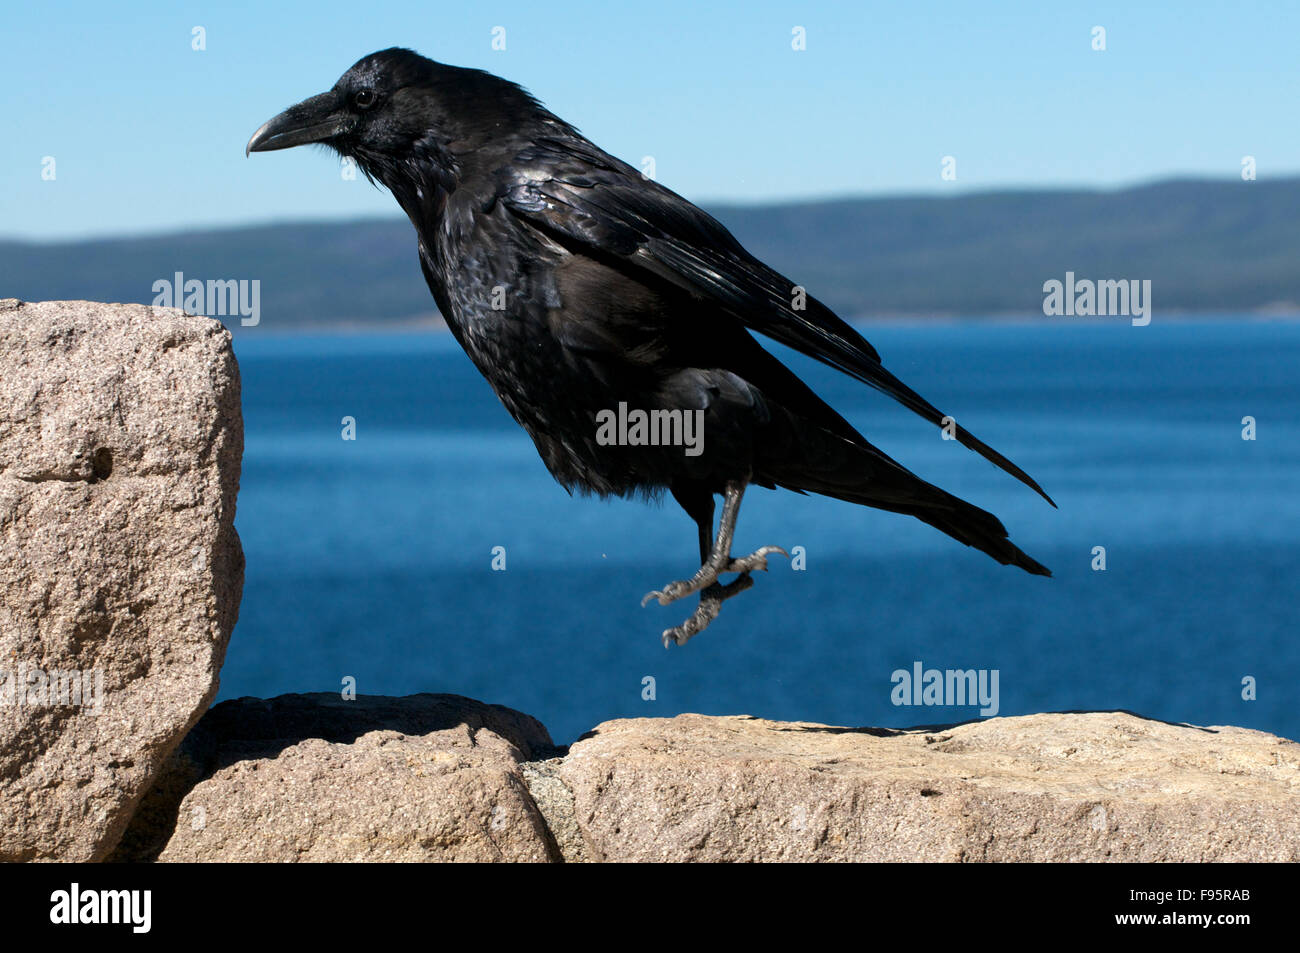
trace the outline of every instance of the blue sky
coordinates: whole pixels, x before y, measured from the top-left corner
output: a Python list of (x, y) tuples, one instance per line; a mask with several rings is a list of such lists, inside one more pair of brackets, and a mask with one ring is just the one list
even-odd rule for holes
[[(350, 3), (318, 0), (310, 3), (61, 3), (5, 5), (2, 107), (7, 126), (0, 145), (0, 236), (51, 238), (167, 231), (212, 225), (399, 214), (393, 201), (361, 179), (345, 181), (331, 156), (314, 148), (243, 157), (251, 131), (281, 108), (329, 87), (353, 61), (376, 49), (403, 44), (444, 62), (485, 68), (521, 83), (604, 148), (637, 165), (653, 155), (658, 179), (694, 201), (756, 201), (863, 194), (929, 193), (1062, 185), (1113, 186), (1173, 175), (1238, 176), (1243, 155), (1255, 155), (1260, 179), (1300, 172), (1300, 77), (1295, 50), (1300, 14), (1297, 3), (898, 3), (688, 2)], [(941, 159), (956, 157), (956, 181), (941, 179)], [(806, 51), (790, 49), (794, 26), (806, 28)], [(1106, 28), (1106, 51), (1091, 49), (1093, 26)], [(193, 27), (205, 28), (206, 50), (192, 50)], [(506, 50), (492, 50), (492, 30), (505, 27)], [(54, 157), (55, 180), (42, 180), (42, 161)]]

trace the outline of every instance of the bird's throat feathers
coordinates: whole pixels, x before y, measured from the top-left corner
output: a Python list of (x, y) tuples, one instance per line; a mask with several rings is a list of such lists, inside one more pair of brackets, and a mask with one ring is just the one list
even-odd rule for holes
[(370, 181), (387, 187), (418, 231), (424, 228), (436, 229), (441, 221), (449, 195), (456, 190), (460, 169), (452, 156), (434, 143), (425, 144), (420, 142), (405, 156), (375, 156), (353, 155), (359, 167)]

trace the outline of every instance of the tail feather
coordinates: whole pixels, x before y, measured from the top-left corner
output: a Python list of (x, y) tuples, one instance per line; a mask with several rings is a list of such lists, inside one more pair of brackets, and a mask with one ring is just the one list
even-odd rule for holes
[(872, 369), (872, 374), (854, 374), (870, 385), (887, 394), (938, 427), (948, 422), (956, 439), (960, 444), (977, 453), (1020, 481), (1033, 490), (1054, 508), (1056, 504), (1041, 486), (1021, 468), (1003, 455), (961, 427), (887, 370), (880, 366)]
[(1048, 568), (1031, 557), (1009, 540), (1007, 532), (1000, 522), (989, 513), (953, 497), (961, 508), (952, 514), (914, 510), (910, 514), (956, 539), (983, 552), (1003, 565), (1014, 565), (1031, 574), (1051, 577), (1052, 573)]
[(917, 479), (917, 483), (933, 491), (934, 499), (931, 503), (903, 503), (883, 501), (873, 497), (868, 487), (858, 494), (840, 491), (823, 494), (847, 501), (912, 516), (957, 540), (986, 554), (1002, 565), (1013, 565), (1031, 574), (1051, 577), (1051, 571), (1011, 542), (1004, 526), (994, 515)]
[(814, 425), (786, 431), (799, 452), (768, 460), (760, 479), (799, 492), (809, 492), (914, 517), (1003, 564), (1016, 566), (1033, 575), (1051, 576), (1051, 571), (1009, 540), (1007, 531), (997, 517), (921, 479), (865, 440), (855, 444)]

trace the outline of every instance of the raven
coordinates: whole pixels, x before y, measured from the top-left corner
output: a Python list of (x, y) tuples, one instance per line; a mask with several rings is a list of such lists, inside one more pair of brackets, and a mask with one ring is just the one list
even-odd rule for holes
[[(742, 497), (748, 485), (810, 492), (915, 517), (999, 561), (1042, 576), (1051, 572), (1012, 544), (998, 518), (918, 478), (872, 444), (754, 339), (751, 330), (809, 355), (892, 397), (1056, 504), (1022, 469), (971, 435), (883, 367), (878, 352), (852, 327), (798, 286), (748, 253), (719, 222), (683, 198), (600, 149), (517, 85), (484, 71), (439, 64), (407, 49), (391, 48), (361, 58), (329, 90), (291, 107), (261, 126), (247, 143), (246, 154), (316, 142), (354, 160), (369, 180), (390, 190), (415, 227), (423, 275), (450, 330), (516, 421), (528, 432), (550, 473), (570, 492), (653, 497), (666, 489), (697, 525), (701, 566), (693, 576), (646, 595), (664, 605), (699, 592), (699, 606), (683, 623), (663, 631), (664, 645), (683, 644), (715, 619), (723, 602), (754, 584), (750, 572), (767, 569), (767, 556), (786, 551), (771, 545), (736, 559), (730, 549)], [(684, 423), (702, 425), (698, 447), (682, 447)], [(715, 494), (723, 498), (718, 530), (714, 533)], [(617, 407), (620, 427), (608, 426)], [(724, 586), (721, 574), (739, 574)]]

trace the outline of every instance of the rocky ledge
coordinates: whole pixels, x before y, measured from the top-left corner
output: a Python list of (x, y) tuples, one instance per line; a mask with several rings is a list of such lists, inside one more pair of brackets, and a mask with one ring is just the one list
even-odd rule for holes
[(1246, 729), (1166, 724), (1125, 713), (1042, 714), (907, 731), (768, 721), (746, 716), (616, 720), (599, 726), (567, 750), (555, 750), (543, 725), (526, 715), (456, 696), (362, 697), (347, 702), (334, 695), (289, 695), (270, 700), (239, 699), (214, 706), (169, 762), (112, 859), (142, 861), (1288, 861), (1300, 860), (1300, 745)]
[(242, 445), (238, 373), (227, 332), (216, 322), (169, 309), (76, 302), (0, 302), (0, 860), (217, 861), (628, 861), (1013, 860), (1300, 861), (1300, 745), (1245, 728), (1174, 725), (1116, 712), (1045, 714), (903, 731), (693, 715), (605, 722), (567, 749), (556, 749), (542, 724), (527, 715), (457, 696), (359, 697), (300, 695), (212, 703), (242, 588), (243, 558), (233, 524)]

